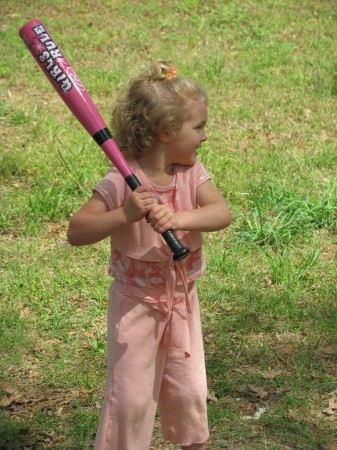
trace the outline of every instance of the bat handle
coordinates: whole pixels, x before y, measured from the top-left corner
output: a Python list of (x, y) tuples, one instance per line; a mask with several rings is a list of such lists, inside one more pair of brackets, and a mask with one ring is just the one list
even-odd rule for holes
[(179, 261), (185, 258), (190, 252), (189, 248), (185, 247), (181, 243), (177, 238), (172, 230), (168, 230), (161, 234), (173, 253), (173, 257), (174, 261)]
[[(185, 258), (190, 252), (189, 248), (185, 247), (181, 243), (177, 238), (172, 230), (168, 230), (161, 234), (173, 253), (173, 261), (179, 261)], [(131, 189), (133, 191), (139, 186), (141, 185), (138, 179), (135, 174), (131, 174), (124, 178)]]

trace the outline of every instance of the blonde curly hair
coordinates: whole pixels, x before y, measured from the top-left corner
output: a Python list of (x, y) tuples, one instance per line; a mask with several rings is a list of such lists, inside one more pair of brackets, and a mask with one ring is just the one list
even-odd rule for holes
[(112, 112), (111, 125), (113, 135), (120, 149), (126, 158), (134, 158), (153, 148), (158, 138), (160, 132), (163, 128), (169, 134), (178, 133), (187, 117), (185, 107), (188, 100), (203, 98), (207, 105), (208, 98), (204, 89), (193, 81), (184, 77), (176, 76), (176, 70), (170, 62), (165, 60), (158, 60), (146, 70), (137, 76), (130, 79), (125, 90), (121, 92), (116, 101)]

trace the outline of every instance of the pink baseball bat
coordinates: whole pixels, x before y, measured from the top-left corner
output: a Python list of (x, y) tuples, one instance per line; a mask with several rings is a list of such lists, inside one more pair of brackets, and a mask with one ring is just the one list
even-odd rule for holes
[[(57, 92), (75, 116), (113, 163), (124, 178), (130, 188), (134, 190), (141, 185), (135, 174), (133, 174), (106, 125), (106, 124), (81, 81), (67, 60), (64, 56), (46, 28), (37, 18), (25, 24), (20, 30), (19, 33), (40, 67)], [(172, 230), (166, 230), (162, 235), (173, 253), (173, 259), (177, 261), (182, 259), (189, 254), (189, 249), (181, 244), (174, 234)]]

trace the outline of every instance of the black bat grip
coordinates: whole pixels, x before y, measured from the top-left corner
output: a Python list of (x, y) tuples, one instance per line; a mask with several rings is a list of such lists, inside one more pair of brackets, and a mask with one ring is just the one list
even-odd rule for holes
[[(179, 261), (185, 258), (190, 252), (189, 248), (185, 247), (181, 243), (177, 238), (172, 230), (168, 230), (161, 234), (173, 253), (173, 261)], [(125, 180), (133, 192), (137, 187), (141, 185), (136, 175), (132, 174), (126, 177)]]

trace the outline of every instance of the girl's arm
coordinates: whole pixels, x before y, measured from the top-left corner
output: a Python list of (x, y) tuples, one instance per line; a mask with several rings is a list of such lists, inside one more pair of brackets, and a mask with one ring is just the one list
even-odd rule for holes
[(190, 231), (205, 231), (203, 232), (216, 231), (225, 228), (231, 223), (231, 214), (228, 206), (222, 195), (210, 180), (209, 180), (197, 187), (197, 197), (198, 209), (174, 212), (166, 205), (158, 205), (154, 207), (150, 214), (151, 224), (156, 231), (162, 233), (168, 229)]
[(128, 201), (121, 207), (110, 211), (104, 199), (98, 192), (94, 192), (93, 196), (89, 199), (71, 219), (69, 225), (67, 236), (70, 244), (76, 246), (92, 244), (100, 241), (108, 237), (116, 230), (126, 225), (140, 220), (147, 215), (152, 208), (158, 203), (154, 193), (148, 192), (144, 186), (140, 186), (131, 194)]

